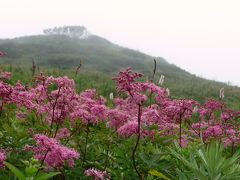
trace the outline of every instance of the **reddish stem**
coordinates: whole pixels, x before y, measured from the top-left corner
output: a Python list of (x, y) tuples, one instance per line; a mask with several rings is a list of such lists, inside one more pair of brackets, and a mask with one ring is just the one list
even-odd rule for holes
[(137, 135), (138, 133), (137, 138), (137, 140), (133, 150), (132, 153), (133, 166), (140, 179), (143, 180), (143, 178), (138, 169), (137, 170), (136, 162), (135, 158), (138, 145), (140, 140), (141, 132), (141, 106), (139, 103), (138, 108), (138, 124)]

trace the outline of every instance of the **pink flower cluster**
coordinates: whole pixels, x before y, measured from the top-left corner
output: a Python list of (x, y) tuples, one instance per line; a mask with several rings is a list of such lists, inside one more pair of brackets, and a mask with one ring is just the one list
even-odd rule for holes
[(145, 94), (141, 93), (141, 92), (143, 89), (142, 84), (137, 82), (136, 80), (141, 77), (142, 77), (142, 74), (133, 72), (131, 68), (129, 68), (125, 71), (120, 71), (118, 77), (113, 78), (117, 83), (117, 88), (119, 92), (123, 92), (128, 94), (129, 96), (129, 102), (132, 102), (138, 104), (142, 104), (145, 100), (146, 102), (147, 98)]
[(78, 120), (78, 119), (82, 121), (85, 124), (89, 124), (89, 123), (93, 124), (97, 124), (102, 121), (106, 120), (107, 116), (106, 111), (108, 109), (105, 105), (105, 99), (102, 97), (98, 98), (95, 89), (90, 89), (81, 93), (78, 99), (79, 100), (74, 107), (72, 112), (70, 115), (72, 121)]
[(68, 128), (63, 128), (59, 129), (57, 134), (56, 135), (56, 139), (61, 140), (61, 139), (70, 137), (71, 134)]
[(2, 51), (0, 51), (0, 57), (4, 57), (7, 56), (7, 53)]
[(57, 168), (61, 168), (66, 164), (66, 162), (69, 167), (74, 167), (74, 160), (78, 159), (80, 155), (79, 154), (79, 153), (72, 149), (66, 147), (60, 144), (59, 141), (53, 138), (50, 138), (44, 135), (39, 134), (35, 134), (37, 135), (34, 135), (34, 140), (36, 141), (36, 145), (35, 146), (31, 146), (27, 145), (24, 150), (32, 151), (34, 153), (34, 157), (39, 160), (44, 162), (47, 167), (47, 169)]
[(1, 72), (0, 75), (0, 79), (7, 80), (11, 79), (11, 72)]
[[(186, 146), (189, 140), (195, 137), (203, 137), (204, 142), (208, 142), (211, 139), (217, 139), (222, 140), (229, 144), (240, 144), (240, 133), (239, 129), (240, 125), (235, 119), (240, 117), (240, 113), (239, 112), (227, 109), (224, 103), (211, 99), (207, 100), (205, 104), (202, 105), (193, 100), (182, 99), (178, 100), (173, 100), (168, 97), (166, 90), (150, 82), (137, 82), (138, 77), (139, 79), (143, 75), (132, 72), (131, 68), (129, 68), (125, 71), (121, 71), (117, 77), (113, 79), (117, 81), (117, 88), (120, 93), (125, 93), (128, 98), (117, 98), (114, 100), (116, 108), (108, 110), (108, 126), (116, 129), (118, 134), (123, 137), (128, 137), (137, 134), (138, 124), (137, 120), (138, 118), (138, 105), (141, 105), (141, 132), (142, 136), (148, 135), (152, 136), (153, 131), (147, 130), (153, 125), (157, 125), (159, 128), (158, 134), (162, 136), (180, 136), (179, 140)], [(144, 103), (151, 98), (151, 104)], [(181, 127), (184, 123), (185, 128)], [(229, 132), (236, 132), (229, 134)], [(200, 117), (197, 120), (196, 117)]]
[(129, 137), (133, 135), (136, 135), (137, 134), (138, 126), (138, 122), (136, 121), (129, 121), (127, 122), (122, 126), (119, 128), (118, 127), (117, 133), (123, 137)]
[[(168, 94), (165, 89), (158, 86), (151, 82), (139, 82), (135, 81), (143, 75), (136, 73), (132, 72), (131, 68), (129, 68), (125, 71), (121, 71), (117, 77), (113, 79), (117, 81), (117, 88), (120, 93), (126, 93), (128, 98), (124, 99), (119, 98), (115, 99), (115, 108), (108, 111), (108, 116), (109, 118), (108, 125), (116, 129), (118, 134), (124, 137), (128, 137), (137, 134), (138, 126), (139, 111), (138, 106), (141, 105), (141, 132), (142, 136), (152, 136), (154, 131), (147, 130), (150, 126), (154, 125), (158, 125), (159, 129), (159, 133), (164, 136), (169, 135), (177, 135), (179, 130), (179, 125), (180, 121), (186, 121), (191, 118), (195, 106), (199, 105), (196, 101), (190, 100), (173, 100), (169, 99)], [(149, 100), (150, 98), (151, 104), (149, 105), (143, 104)]]
[[(107, 118), (107, 111), (108, 109), (105, 105), (105, 98), (97, 96), (96, 90), (87, 90), (79, 95), (76, 90), (74, 81), (66, 77), (46, 77), (41, 74), (41, 75), (35, 78), (35, 84), (32, 86), (24, 86), (18, 81), (14, 87), (1, 81), (0, 82), (0, 93), (1, 109), (4, 104), (17, 104), (16, 118), (20, 120), (26, 120), (29, 113), (34, 113), (43, 124), (48, 124), (50, 128), (49, 136), (38, 134), (34, 135), (34, 139), (36, 142), (36, 146), (31, 146), (27, 145), (25, 149), (33, 151), (35, 157), (41, 161), (43, 161), (47, 168), (61, 168), (66, 164), (72, 168), (75, 160), (79, 158), (79, 154), (74, 150), (61, 145), (59, 140), (66, 139), (68, 142), (72, 132), (66, 126), (66, 121), (70, 120), (72, 127), (70, 128), (74, 128), (77, 120), (79, 120), (81, 124), (97, 124), (106, 120)], [(31, 134), (38, 132), (33, 128), (31, 130)]]
[(28, 112), (34, 112), (37, 116), (41, 116), (43, 121), (47, 123), (52, 127), (54, 125), (64, 124), (65, 120), (69, 118), (74, 125), (75, 120), (79, 120), (86, 124), (91, 123), (96, 124), (105, 120), (106, 120), (106, 110), (108, 109), (105, 105), (105, 99), (102, 97), (98, 97), (95, 90), (87, 90), (79, 95), (76, 91), (74, 81), (65, 77), (60, 77), (56, 78), (52, 77), (47, 77), (40, 75), (42, 76), (37, 77), (35, 86), (31, 87), (25, 87), (19, 81), (14, 88), (6, 83), (0, 81), (0, 96), (4, 103), (12, 103), (16, 104), (19, 110), (17, 114), (17, 118), (22, 119), (25, 113), (21, 112), (21, 108), (26, 108)]
[(105, 171), (101, 171), (97, 169), (93, 168), (92, 168), (85, 170), (85, 175), (91, 177), (95, 178), (93, 179), (96, 180), (104, 180), (109, 178), (109, 174)]
[(197, 130), (198, 134), (198, 135), (202, 135), (204, 141), (207, 142), (211, 140), (212, 139), (216, 139), (224, 141), (225, 147), (234, 145), (235, 146), (240, 144), (240, 135), (238, 119), (240, 116), (240, 112), (231, 110), (226, 108), (225, 104), (222, 103), (212, 99), (209, 99), (203, 106), (198, 109), (197, 114), (198, 112), (200, 117), (199, 122), (195, 123), (192, 124), (192, 128), (195, 129), (195, 133)]
[(3, 169), (4, 167), (4, 161), (7, 159), (5, 151), (1, 149), (0, 152), (0, 169)]
[(5, 101), (9, 101), (10, 100), (10, 96), (13, 90), (12, 86), (8, 84), (1, 81), (0, 82), (0, 95), (1, 99)]

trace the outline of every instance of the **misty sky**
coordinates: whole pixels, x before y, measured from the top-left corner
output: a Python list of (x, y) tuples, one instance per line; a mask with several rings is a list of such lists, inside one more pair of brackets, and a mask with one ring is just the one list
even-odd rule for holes
[(138, 50), (156, 56), (160, 56), (190, 72), (207, 78), (226, 82), (229, 81), (235, 84), (240, 84), (240, 78), (239, 74), (240, 64), (240, 0), (0, 0), (0, 38), (10, 38), (25, 35), (38, 34), (42, 34), (42, 29), (65, 25), (83, 25), (87, 27), (91, 33), (104, 37), (117, 44)]

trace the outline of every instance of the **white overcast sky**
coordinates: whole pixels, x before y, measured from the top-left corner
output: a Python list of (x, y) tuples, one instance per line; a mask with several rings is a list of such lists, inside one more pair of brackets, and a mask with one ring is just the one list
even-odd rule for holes
[(10, 38), (25, 35), (38, 34), (42, 33), (42, 29), (56, 26), (67, 25), (83, 25), (87, 27), (91, 33), (104, 37), (117, 44), (142, 51), (155, 56), (160, 56), (190, 72), (207, 78), (226, 82), (229, 81), (235, 84), (240, 84), (240, 0), (0, 0), (0, 38)]

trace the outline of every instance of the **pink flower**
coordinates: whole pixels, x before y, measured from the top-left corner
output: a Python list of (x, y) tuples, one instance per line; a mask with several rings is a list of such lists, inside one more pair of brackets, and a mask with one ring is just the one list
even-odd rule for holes
[(4, 161), (7, 159), (6, 154), (4, 150), (0, 149), (0, 169), (3, 169), (4, 167)]
[(28, 132), (31, 136), (32, 135), (34, 134), (34, 130), (32, 128), (28, 128)]
[(227, 148), (230, 146), (237, 147), (235, 146), (239, 145), (240, 141), (240, 138), (236, 137), (231, 137), (229, 138), (227, 137), (223, 139), (224, 147)]
[(159, 124), (159, 125), (163, 123), (163, 118), (158, 110), (153, 108), (148, 108), (143, 112), (142, 117), (142, 122), (147, 123), (145, 124), (150, 125)]
[(27, 114), (20, 111), (19, 110), (16, 114), (16, 118), (22, 120), (26, 119), (27, 118)]
[(92, 168), (85, 170), (85, 175), (88, 176), (95, 178), (93, 179), (96, 180), (104, 180), (109, 178), (109, 174), (105, 171), (101, 171), (97, 169), (93, 168)]
[(96, 90), (94, 89), (90, 89), (81, 93), (77, 100), (76, 101), (75, 106), (72, 107), (70, 115), (72, 123), (73, 122), (79, 119), (82, 123), (87, 124), (98, 124), (98, 123), (106, 120), (107, 118), (107, 112), (108, 108), (105, 105), (105, 99), (102, 97), (97, 98)]
[(11, 77), (11, 72), (1, 72), (0, 75), (0, 80), (1, 78), (5, 80), (9, 80)]
[(138, 131), (137, 132), (138, 128), (138, 122), (136, 121), (130, 121), (126, 123), (117, 130), (117, 132), (120, 136), (125, 137), (129, 137), (133, 135), (136, 135)]
[(79, 153), (74, 150), (64, 146), (60, 145), (59, 141), (56, 139), (47, 137), (47, 136), (39, 134), (35, 134), (37, 135), (34, 135), (34, 140), (36, 141), (36, 145), (34, 146), (25, 145), (25, 150), (31, 151), (34, 153), (34, 157), (39, 160), (44, 162), (47, 167), (47, 169), (57, 168), (61, 168), (65, 165), (65, 161), (67, 163), (69, 167), (74, 167), (74, 160), (78, 159), (79, 157)]
[(215, 125), (214, 126), (210, 126), (203, 132), (203, 136), (206, 140), (207, 139), (214, 137), (217, 138), (221, 138), (222, 134), (223, 136), (223, 131), (220, 125)]
[(205, 122), (200, 122), (202, 123), (194, 123), (192, 124), (192, 128), (196, 130), (205, 128), (209, 125)]
[(107, 113), (109, 119), (108, 124), (109, 127), (117, 129), (118, 128), (121, 126), (130, 119), (129, 114), (127, 114), (123, 111), (116, 109), (111, 109), (113, 110), (109, 110)]
[(221, 118), (223, 121), (227, 121), (231, 120), (239, 115), (238, 114), (238, 113), (232, 110), (229, 109), (225, 110), (223, 113), (222, 111)]
[(0, 57), (8, 56), (7, 55), (7, 53), (2, 51), (0, 51)]
[(138, 88), (138, 84), (136, 83), (136, 79), (140, 78), (141, 76), (142, 78), (142, 74), (138, 73), (132, 72), (132, 68), (130, 67), (128, 68), (124, 71), (120, 71), (118, 77), (113, 78), (117, 83), (117, 87), (119, 92), (120, 91), (130, 92), (135, 89)]
[(11, 99), (10, 97), (13, 90), (12, 86), (8, 84), (1, 81), (0, 82), (0, 97), (5, 100), (8, 101)]
[(171, 100), (165, 101), (164, 105), (167, 116), (172, 119), (176, 119), (176, 122), (179, 122), (181, 120), (186, 120), (190, 118), (192, 116), (194, 107), (199, 104), (197, 102), (193, 100), (188, 100), (183, 99), (179, 100)]
[(209, 99), (205, 104), (204, 106), (208, 109), (212, 111), (221, 110), (219, 109), (223, 108), (223, 104), (221, 102), (211, 99)]
[(65, 138), (70, 137), (70, 133), (71, 134), (69, 130), (70, 129), (65, 128), (61, 128), (61, 130), (60, 128), (56, 136), (56, 139), (60, 140), (61, 139)]
[(182, 136), (181, 141), (181, 147), (184, 148), (188, 146), (188, 141), (186, 137), (184, 136)]
[(226, 130), (226, 134), (229, 136), (235, 136), (236, 132), (234, 129), (229, 128), (229, 129)]

